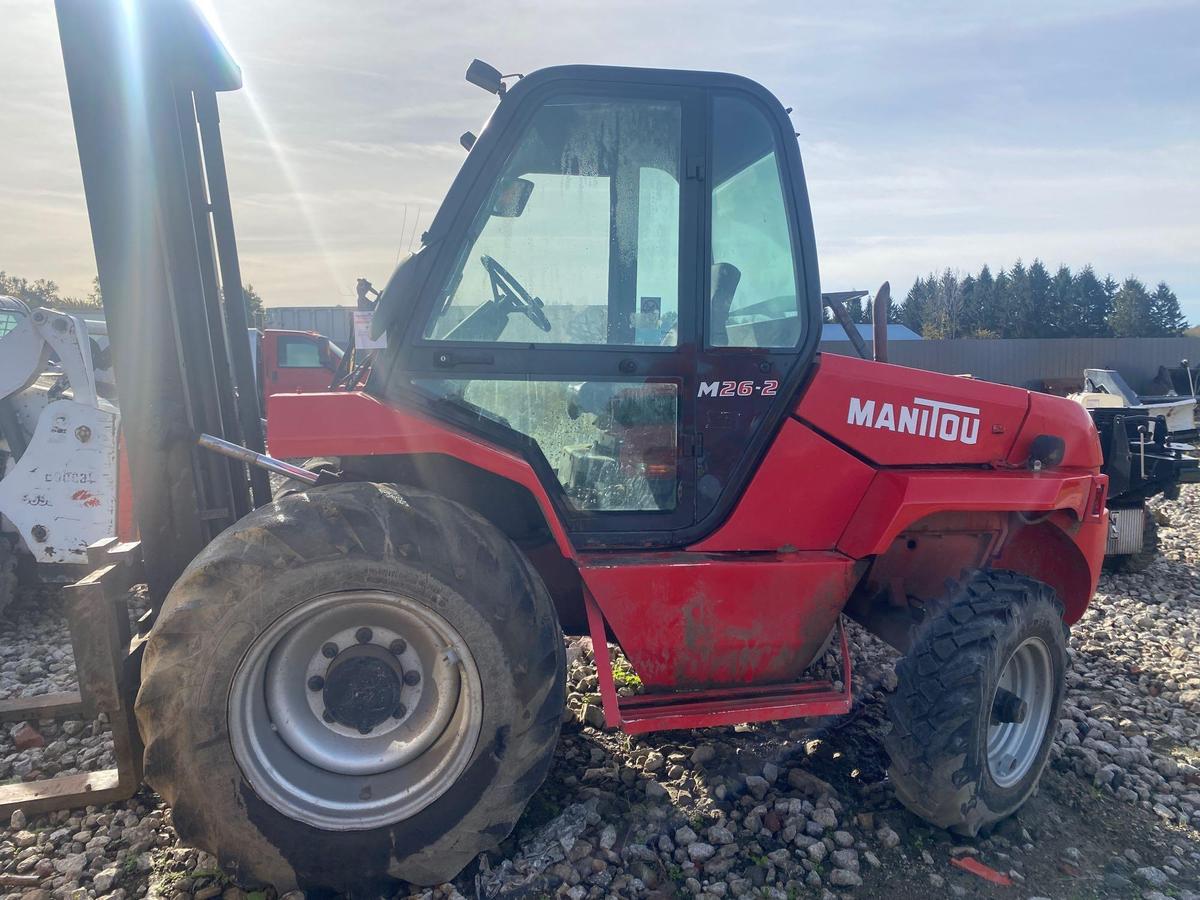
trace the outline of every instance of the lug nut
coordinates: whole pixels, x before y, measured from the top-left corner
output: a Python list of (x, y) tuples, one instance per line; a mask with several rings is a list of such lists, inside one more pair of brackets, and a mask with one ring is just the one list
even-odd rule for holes
[(355, 633), (355, 637), (358, 643), (363, 644), (367, 644), (372, 640), (373, 632), (369, 627), (360, 627)]
[(307, 684), (308, 688), (312, 691), (319, 691), (323, 690), (325, 683), (324, 678), (318, 675), (314, 675), (308, 679)]
[(398, 656), (404, 653), (407, 648), (407, 644), (405, 640), (401, 639), (395, 639), (389, 645), (389, 651), (393, 654)]
[(372, 726), (366, 725), (359, 725), (358, 728), (359, 733), (365, 735), (371, 733), (372, 729)]
[(401, 703), (396, 708), (392, 716), (397, 719), (402, 719), (407, 713), (407, 708), (405, 704)]
[(339, 650), (338, 645), (332, 642), (324, 644), (321, 651), (324, 657), (331, 659), (338, 655)]
[(322, 717), (325, 722), (330, 724), (334, 723), (335, 719), (332, 713), (327, 710), (322, 712)]
[(410, 686), (414, 686), (419, 683), (421, 677), (419, 672), (416, 670), (409, 670), (404, 673), (403, 680), (406, 685)]

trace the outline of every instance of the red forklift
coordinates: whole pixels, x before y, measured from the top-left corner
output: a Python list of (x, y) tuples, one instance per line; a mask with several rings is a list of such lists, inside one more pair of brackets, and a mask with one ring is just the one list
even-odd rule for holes
[[(929, 822), (970, 836), (1013, 813), (1033, 791), (1047, 760), (1064, 691), (1068, 626), (1083, 614), (1098, 579), (1107, 533), (1100, 446), (1087, 412), (1067, 399), (816, 351), (823, 311), (814, 234), (794, 126), (776, 97), (745, 77), (703, 72), (570, 65), (512, 77), (476, 60), (466, 78), (498, 99), (421, 243), (387, 282), (372, 321), (388, 344), (345, 390), (273, 397), (265, 456), (240, 302), (227, 302), (240, 282), (215, 95), (240, 86), (239, 69), (196, 9), (184, 1), (57, 0), (66, 70), (128, 441), (152, 612), (120, 650), (112, 704), (134, 692), (145, 779), (172, 805), (175, 829), (243, 882), (345, 892), (446, 881), (507, 837), (548, 770), (564, 712), (564, 634), (592, 636), (607, 726), (633, 733), (846, 713), (852, 702), (845, 615), (902, 651), (886, 744), (897, 797)], [(615, 692), (606, 643), (618, 644), (647, 689), (633, 698)], [(807, 672), (833, 632), (843, 668), (840, 686)], [(304, 483), (272, 500), (264, 466)], [(305, 470), (276, 457), (321, 459)]]

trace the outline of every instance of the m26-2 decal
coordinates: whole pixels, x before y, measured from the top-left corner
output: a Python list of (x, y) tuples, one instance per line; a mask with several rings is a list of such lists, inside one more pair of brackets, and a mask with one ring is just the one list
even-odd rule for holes
[(779, 381), (770, 379), (761, 381), (752, 380), (734, 381), (708, 381), (700, 382), (697, 393), (697, 397), (714, 397), (723, 398), (761, 396), (766, 397), (776, 396), (779, 386)]

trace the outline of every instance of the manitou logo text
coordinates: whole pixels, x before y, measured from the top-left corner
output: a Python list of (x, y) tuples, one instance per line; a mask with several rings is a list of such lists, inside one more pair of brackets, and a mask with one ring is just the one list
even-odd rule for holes
[(911, 405), (884, 403), (850, 397), (847, 424), (972, 445), (977, 442), (980, 422), (978, 408), (914, 397)]

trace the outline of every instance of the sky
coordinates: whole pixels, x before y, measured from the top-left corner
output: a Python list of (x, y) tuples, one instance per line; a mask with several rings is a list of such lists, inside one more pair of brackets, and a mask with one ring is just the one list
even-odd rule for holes
[[(1049, 266), (1094, 264), (1099, 273), (1171, 284), (1192, 324), (1200, 318), (1200, 2), (1131, 2), (1127, 0), (847, 3), (759, 0), (735, 3), (704, 0), (410, 3), (393, 0), (207, 0), (244, 75), (245, 89), (219, 98), (242, 270), (269, 305), (351, 304), (358, 275), (381, 285), (435, 211), (464, 156), (457, 136), (484, 123), (496, 99), (462, 80), (467, 65), (476, 55), (511, 73), (571, 62), (726, 70), (759, 80), (790, 107), (807, 171), (823, 290), (872, 289), (887, 278), (901, 297), (917, 276), (949, 267), (964, 272), (1040, 257)], [(86, 294), (95, 271), (51, 0), (0, 0), (0, 269), (29, 278), (52, 278), (69, 294)]]

